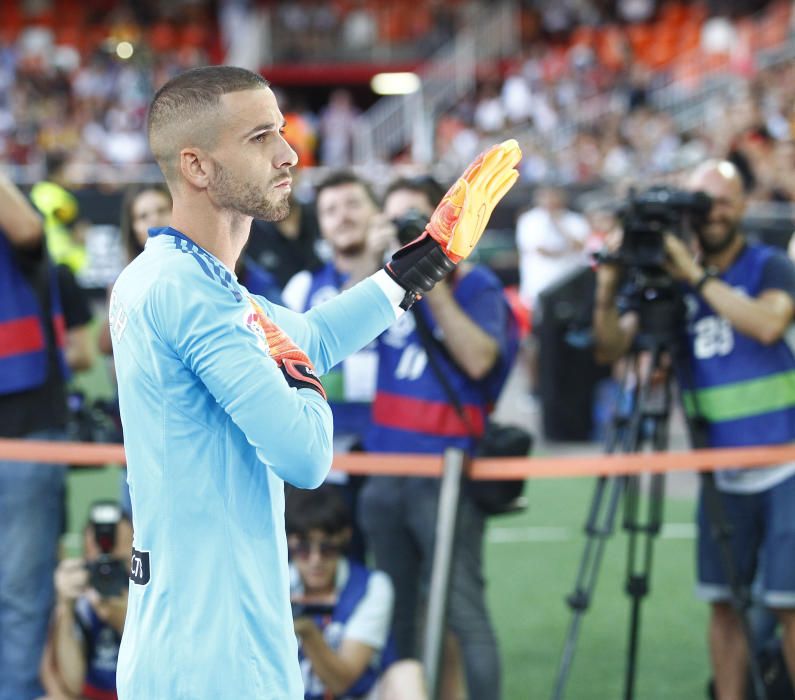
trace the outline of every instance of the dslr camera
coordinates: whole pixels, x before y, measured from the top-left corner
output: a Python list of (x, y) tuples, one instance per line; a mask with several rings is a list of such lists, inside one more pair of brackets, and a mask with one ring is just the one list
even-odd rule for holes
[(100, 553), (96, 560), (85, 564), (89, 574), (89, 583), (103, 598), (119, 596), (128, 585), (128, 574), (124, 561), (112, 555), (116, 542), (118, 524), (122, 518), (122, 512), (120, 507), (117, 503), (110, 501), (95, 502), (91, 507), (89, 517), (95, 540)]
[(422, 234), (430, 220), (427, 216), (416, 209), (409, 209), (404, 215), (392, 221), (397, 230), (397, 239), (401, 246), (405, 246)]

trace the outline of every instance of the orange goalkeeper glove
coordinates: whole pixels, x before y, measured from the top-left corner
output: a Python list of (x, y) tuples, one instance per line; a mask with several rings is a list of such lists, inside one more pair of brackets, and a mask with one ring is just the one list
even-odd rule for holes
[(481, 237), (495, 207), (519, 177), (515, 168), (522, 155), (516, 140), (510, 139), (492, 147), (479, 155), (449, 190), (438, 205), (423, 233), (416, 239), (397, 251), (384, 270), (407, 291), (400, 307), (407, 309), (425, 292), (429, 291), (463, 259), (467, 258)]
[(309, 388), (318, 392), (327, 401), (327, 395), (308, 356), (271, 320), (266, 315), (263, 310), (253, 299), (249, 298), (251, 304), (254, 310), (248, 319), (248, 325), (255, 324), (263, 333), (270, 355), (284, 375), (288, 385), (297, 388)]

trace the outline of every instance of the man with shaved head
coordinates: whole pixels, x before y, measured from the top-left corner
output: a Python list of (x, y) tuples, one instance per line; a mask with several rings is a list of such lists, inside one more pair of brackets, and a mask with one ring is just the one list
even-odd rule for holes
[[(687, 353), (678, 372), (686, 402), (706, 423), (708, 445), (722, 447), (787, 443), (795, 440), (795, 356), (786, 338), (795, 310), (795, 269), (783, 251), (748, 241), (739, 227), (745, 205), (741, 179), (735, 167), (727, 161), (710, 160), (697, 167), (688, 178), (688, 189), (707, 193), (713, 202), (707, 218), (695, 225), (697, 255), (678, 237), (668, 233), (664, 240), (668, 273), (682, 284), (687, 310), (683, 341)], [(714, 477), (730, 529), (730, 546), (738, 584), (748, 589), (759, 570), (763, 603), (775, 613), (782, 625), (782, 646), (791, 678), (795, 675), (795, 462), (753, 469), (719, 471)], [(718, 700), (740, 700), (746, 697), (748, 655), (741, 619), (733, 607), (729, 580), (711, 522), (703, 488), (698, 510), (698, 595), (711, 605), (709, 643)], [(614, 265), (601, 265), (598, 272), (594, 327), (598, 352), (605, 361), (618, 358), (630, 348), (639, 322), (634, 312), (619, 316), (615, 300), (620, 275)]]
[(234, 275), (235, 264), (247, 240), (253, 218), (279, 220), (289, 214), (290, 171), (298, 158), (283, 137), (284, 119), (269, 84), (260, 76), (240, 68), (215, 66), (191, 70), (171, 80), (156, 93), (149, 112), (149, 141), (173, 195), (172, 227), (151, 229), (145, 250), (121, 273), (112, 295), (109, 312), (127, 459), (134, 529), (128, 609), (116, 676), (120, 700), (208, 700), (229, 699), (296, 700), (304, 697), (290, 607), (283, 484), (313, 489), (324, 480), (332, 461), (332, 417), (319, 376), (373, 339), (466, 257), (483, 231), (492, 209), (514, 182), (520, 153), (514, 141), (484, 152), (444, 198), (424, 234), (399, 251), (387, 265), (326, 304), (300, 315), (250, 293)]

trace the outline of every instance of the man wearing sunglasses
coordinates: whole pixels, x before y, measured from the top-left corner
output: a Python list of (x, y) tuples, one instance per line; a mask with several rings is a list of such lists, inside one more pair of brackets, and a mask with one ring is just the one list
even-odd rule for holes
[(420, 700), (426, 697), (419, 664), (414, 661), (396, 662), (390, 631), (394, 593), (390, 579), (383, 572), (371, 570), (348, 557), (346, 551), (351, 536), (351, 522), (347, 508), (337, 490), (329, 483), (315, 490), (288, 489), (286, 493), (285, 514), (291, 581), (291, 594), (295, 631), (299, 641), (299, 656), (306, 700), (344, 699), (366, 697)]

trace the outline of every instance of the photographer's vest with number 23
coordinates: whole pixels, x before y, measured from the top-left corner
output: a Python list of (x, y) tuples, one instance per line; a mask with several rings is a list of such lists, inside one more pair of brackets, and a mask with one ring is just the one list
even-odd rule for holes
[[(46, 381), (49, 368), (47, 346), (48, 329), (44, 327), (42, 311), (35, 291), (14, 260), (14, 252), (5, 235), (0, 231), (0, 395), (30, 390), (40, 386)], [(66, 378), (67, 372), (63, 350), (65, 338), (65, 326), (58, 290), (57, 277), (54, 267), (48, 265), (50, 302), (50, 319), (61, 372)]]
[[(694, 411), (708, 421), (710, 446), (718, 447), (785, 443), (795, 439), (795, 355), (787, 336), (771, 345), (765, 345), (735, 330), (727, 320), (715, 314), (714, 310), (699, 296), (687, 295), (686, 300), (688, 311), (687, 332), (691, 357), (691, 376), (681, 376), (686, 409), (692, 415)], [(775, 251), (768, 246), (748, 244), (727, 271), (720, 275), (721, 280), (752, 298), (763, 292), (762, 277), (764, 267)], [(791, 327), (788, 334), (790, 341), (794, 338)]]

